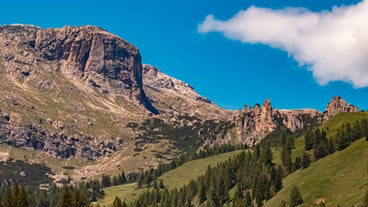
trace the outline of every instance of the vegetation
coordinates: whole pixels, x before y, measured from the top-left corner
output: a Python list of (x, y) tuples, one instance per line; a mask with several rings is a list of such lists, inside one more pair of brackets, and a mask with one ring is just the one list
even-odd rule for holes
[(289, 203), (290, 207), (294, 207), (299, 205), (303, 203), (303, 200), (300, 192), (298, 187), (297, 186), (293, 186), (290, 193), (290, 199)]
[[(266, 143), (260, 147), (258, 144), (253, 153), (249, 151), (246, 153), (244, 152), (224, 162), (220, 163), (215, 167), (208, 167), (204, 175), (200, 176), (196, 180), (192, 180), (186, 185), (179, 188), (175, 188), (171, 190), (155, 188), (144, 192), (132, 206), (140, 206), (144, 205), (153, 206), (160, 204), (160, 206), (189, 206), (193, 204), (211, 206), (221, 206), (225, 204), (231, 204), (236, 205), (243, 202), (254, 203), (261, 207), (263, 203), (277, 193), (276, 192), (282, 188), (281, 180), (283, 176), (283, 171), (281, 167), (275, 167), (272, 161), (272, 156), (270, 144)], [(237, 185), (233, 201), (231, 201), (229, 191)]]

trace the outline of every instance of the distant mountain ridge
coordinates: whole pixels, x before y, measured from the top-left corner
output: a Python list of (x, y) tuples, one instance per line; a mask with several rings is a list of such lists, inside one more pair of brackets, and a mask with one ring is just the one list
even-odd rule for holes
[(138, 48), (117, 36), (97, 27), (89, 26), (42, 29), (38, 27), (26, 25), (0, 26), (0, 95), (0, 144), (6, 144), (20, 148), (44, 151), (51, 155), (60, 159), (75, 157), (84, 160), (103, 160), (94, 171), (87, 168), (84, 173), (90, 176), (109, 170), (112, 161), (116, 163), (116, 170), (123, 167), (130, 171), (152, 167), (167, 161), (189, 149), (193, 151), (206, 145), (212, 146), (229, 143), (255, 145), (269, 134), (284, 127), (293, 132), (304, 129), (314, 124), (319, 123), (340, 112), (355, 112), (359, 109), (339, 97), (334, 97), (323, 113), (313, 109), (297, 110), (279, 110), (272, 108), (271, 101), (267, 99), (261, 107), (258, 103), (252, 108), (246, 105), (244, 110), (233, 111), (222, 109), (206, 98), (196, 93), (192, 86), (165, 74), (153, 66), (142, 63)]
[(285, 110), (279, 110), (272, 108), (270, 100), (266, 99), (261, 108), (259, 104), (257, 104), (252, 108), (245, 104), (244, 110), (238, 110), (234, 117), (235, 128), (238, 142), (245, 143), (250, 146), (251, 146), (259, 142), (266, 136), (277, 129), (284, 127), (292, 132), (296, 132), (297, 130), (301, 130), (314, 125), (319, 124), (333, 116), (341, 112), (357, 112), (359, 111), (358, 107), (346, 103), (346, 101), (339, 96), (335, 96), (327, 105), (324, 113), (314, 109)]

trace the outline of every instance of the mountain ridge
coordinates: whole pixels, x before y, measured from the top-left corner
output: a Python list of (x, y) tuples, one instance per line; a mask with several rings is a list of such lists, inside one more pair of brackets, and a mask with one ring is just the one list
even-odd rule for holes
[(359, 110), (340, 98), (333, 98), (326, 113), (315, 110), (279, 110), (272, 108), (269, 98), (261, 105), (257, 104), (252, 108), (247, 106), (242, 110), (235, 111), (223, 109), (195, 92), (194, 88), (188, 84), (162, 73), (158, 68), (142, 63), (138, 48), (119, 37), (95, 26), (67, 27), (54, 29), (43, 29), (34, 26), (14, 25), (0, 27), (0, 81), (5, 84), (0, 84), (0, 142), (13, 146), (33, 150), (42, 150), (59, 159), (77, 158), (101, 161), (93, 174), (93, 167), (82, 169), (75, 174), (87, 174), (91, 177), (111, 170), (111, 161), (116, 162), (116, 171), (122, 167), (130, 171), (135, 171), (156, 166), (160, 163), (167, 162), (177, 155), (193, 151), (205, 146), (215, 146), (225, 144), (246, 144), (250, 146), (256, 144), (269, 134), (284, 127), (293, 132), (304, 129), (315, 123), (320, 123), (339, 112), (345, 111), (352, 112)]

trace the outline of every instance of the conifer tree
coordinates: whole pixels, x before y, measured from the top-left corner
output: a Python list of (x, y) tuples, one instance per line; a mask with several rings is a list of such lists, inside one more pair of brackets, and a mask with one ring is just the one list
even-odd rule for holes
[(123, 207), (123, 205), (120, 198), (117, 196), (116, 196), (113, 203), (113, 207)]
[(65, 187), (61, 188), (61, 192), (59, 193), (58, 204), (57, 202), (57, 207), (68, 207), (72, 206), (72, 197), (71, 190), (69, 186), (63, 186)]
[(290, 193), (290, 207), (294, 207), (303, 203), (303, 200), (300, 192), (298, 187), (297, 186), (293, 186)]
[(16, 195), (15, 200), (16, 207), (25, 207), (29, 206), (28, 197), (27, 199), (27, 194), (24, 187), (22, 186), (19, 187), (18, 195)]
[(89, 206), (89, 204), (87, 199), (85, 195), (79, 188), (75, 188), (72, 194), (72, 200), (73, 206), (78, 207), (85, 207)]
[(363, 207), (368, 207), (368, 186), (364, 196), (363, 201)]

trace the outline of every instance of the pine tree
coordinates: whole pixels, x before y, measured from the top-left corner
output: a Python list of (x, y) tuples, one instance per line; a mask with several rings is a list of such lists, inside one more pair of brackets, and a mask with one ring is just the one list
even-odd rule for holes
[(85, 195), (81, 190), (82, 189), (76, 188), (75, 188), (72, 194), (72, 200), (73, 206), (78, 207), (85, 207), (89, 206), (88, 200), (87, 199)]
[(309, 166), (311, 161), (309, 155), (305, 152), (304, 151), (302, 158), (302, 162), (301, 160), (302, 164), (302, 167), (303, 169), (308, 167)]
[(206, 188), (203, 182), (203, 179), (202, 179), (198, 181), (199, 183), (199, 187), (198, 191), (199, 197), (199, 202), (202, 203), (206, 200)]
[(125, 173), (123, 170), (120, 176), (119, 175), (120, 179), (120, 181), (119, 179), (120, 184), (124, 184), (127, 183), (127, 179), (125, 175)]
[(300, 192), (298, 187), (297, 186), (293, 186), (290, 193), (290, 207), (294, 207), (303, 203), (303, 200)]
[(14, 199), (13, 197), (11, 188), (7, 188), (2, 196), (2, 206), (5, 207), (13, 207), (14, 205)]
[(57, 207), (68, 207), (72, 206), (72, 199), (71, 190), (69, 186), (64, 186), (61, 190), (60, 194), (59, 192), (58, 204), (57, 202)]
[(307, 151), (313, 148), (314, 140), (313, 134), (312, 130), (308, 130), (305, 135), (305, 150)]
[(113, 203), (113, 207), (123, 207), (123, 205), (120, 198), (117, 196), (116, 196)]
[(25, 207), (29, 206), (28, 197), (27, 199), (27, 194), (23, 186), (20, 186), (19, 188), (18, 195), (16, 195), (15, 199), (16, 205), (14, 206), (21, 207)]
[(245, 206), (250, 207), (252, 206), (252, 201), (251, 196), (249, 191), (247, 191), (247, 192), (244, 199)]
[(368, 186), (364, 196), (363, 201), (363, 207), (368, 207)]

